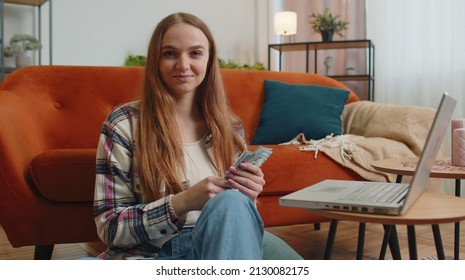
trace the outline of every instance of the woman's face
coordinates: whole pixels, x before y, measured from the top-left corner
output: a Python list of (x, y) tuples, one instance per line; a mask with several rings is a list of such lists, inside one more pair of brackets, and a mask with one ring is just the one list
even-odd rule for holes
[(162, 42), (160, 65), (160, 70), (162, 78), (168, 87), (176, 96), (180, 97), (185, 94), (194, 93), (196, 88), (201, 84), (205, 76), (209, 58), (209, 43), (207, 38), (201, 30), (191, 25), (184, 23), (177, 23), (169, 28), (163, 37)]

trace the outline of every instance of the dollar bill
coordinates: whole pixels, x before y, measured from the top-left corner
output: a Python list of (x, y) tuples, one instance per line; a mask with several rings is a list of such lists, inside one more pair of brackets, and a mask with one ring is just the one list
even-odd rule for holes
[(272, 153), (272, 149), (261, 146), (259, 146), (255, 151), (251, 151), (245, 150), (238, 158), (234, 164), (234, 166), (238, 167), (241, 163), (245, 162), (253, 164), (257, 166), (261, 167), (263, 163), (267, 160)]

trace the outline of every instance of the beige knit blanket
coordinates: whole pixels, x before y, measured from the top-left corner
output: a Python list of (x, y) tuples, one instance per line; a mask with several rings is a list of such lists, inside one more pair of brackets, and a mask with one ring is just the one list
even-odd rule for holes
[[(392, 158), (412, 158), (420, 155), (435, 114), (436, 109), (416, 106), (375, 103), (368, 101), (360, 101), (351, 103), (345, 106), (342, 116), (343, 130), (343, 135), (334, 137), (330, 136), (319, 140), (306, 140), (302, 133), (292, 140), (284, 144), (300, 144), (299, 148), (303, 151), (313, 151), (316, 157), (319, 151), (323, 152), (340, 164), (351, 169), (365, 179), (372, 181), (382, 181), (395, 182), (396, 175), (376, 171), (370, 164), (372, 161)], [(429, 183), (428, 189), (435, 191), (437, 187), (437, 181)], [(411, 178), (404, 178), (408, 182)], [(442, 149), (439, 154), (444, 154)]]

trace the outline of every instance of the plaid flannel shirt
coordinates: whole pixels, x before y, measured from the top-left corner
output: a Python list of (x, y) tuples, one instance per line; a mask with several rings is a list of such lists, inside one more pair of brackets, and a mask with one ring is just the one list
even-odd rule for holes
[[(178, 235), (178, 229), (169, 218), (168, 209), (165, 197), (146, 204), (142, 202), (140, 190), (140, 183), (136, 172), (135, 159), (136, 154), (134, 140), (134, 136), (138, 111), (138, 101), (121, 106), (114, 110), (103, 124), (97, 151), (96, 164), (96, 181), (94, 199), (94, 216), (99, 237), (108, 245), (108, 249), (98, 257), (105, 258), (115, 258), (119, 259), (134, 256), (155, 256), (164, 242)], [(213, 151), (211, 147), (211, 133), (206, 138), (205, 143), (208, 155), (213, 161)], [(242, 128), (238, 132), (244, 137), (244, 132)]]

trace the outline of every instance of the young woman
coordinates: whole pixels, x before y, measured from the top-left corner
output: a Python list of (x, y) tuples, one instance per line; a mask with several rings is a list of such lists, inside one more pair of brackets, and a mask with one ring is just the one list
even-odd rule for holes
[(246, 148), (243, 129), (238, 119), (229, 108), (221, 79), (215, 42), (207, 26), (195, 16), (183, 13), (176, 13), (165, 18), (156, 27), (149, 45), (141, 100), (121, 106), (112, 112), (104, 122), (97, 152), (97, 170), (94, 209), (95, 220), (100, 238), (109, 246), (99, 257), (108, 259), (135, 258), (176, 259), (261, 259), (263, 255), (263, 224), (255, 205), (257, 197), (261, 192), (265, 183), (264, 175), (260, 167), (247, 163), (232, 167), (235, 158)]

